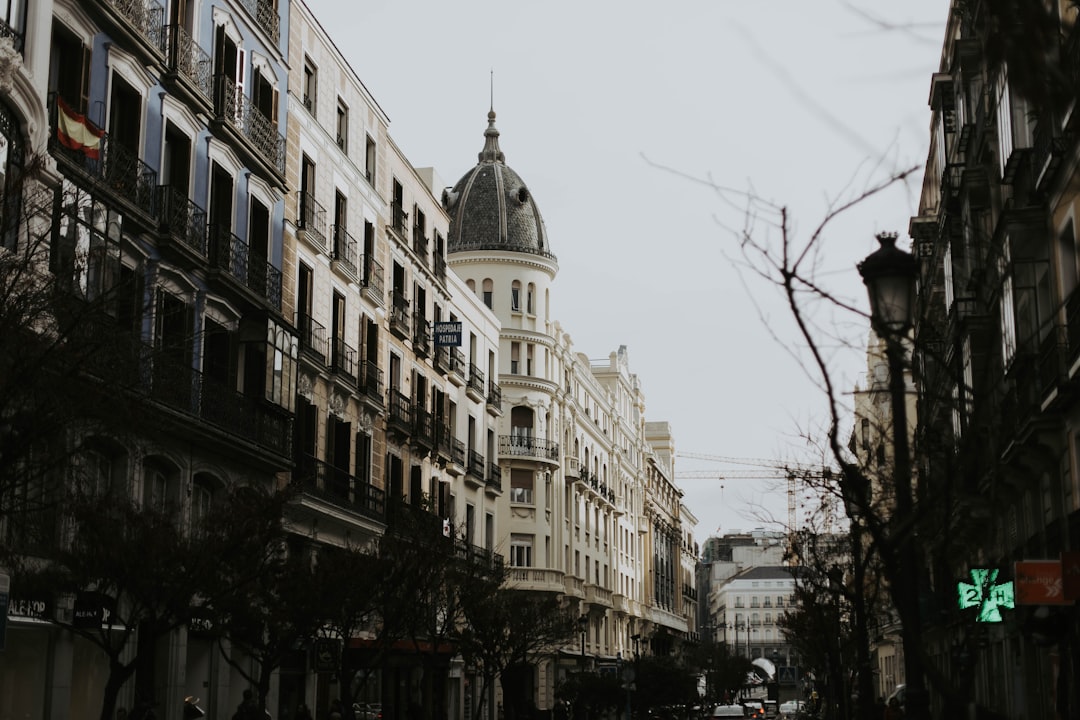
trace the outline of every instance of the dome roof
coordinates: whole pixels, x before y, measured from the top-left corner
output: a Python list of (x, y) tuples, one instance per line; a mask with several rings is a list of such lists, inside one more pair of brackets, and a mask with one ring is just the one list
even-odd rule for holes
[(451, 219), (447, 249), (448, 253), (471, 250), (504, 250), (541, 255), (555, 259), (550, 252), (543, 220), (530, 191), (519, 175), (505, 163), (505, 157), (498, 145), (499, 132), (495, 126), (495, 111), (490, 109), (483, 150), (479, 153), (477, 165), (465, 174), (452, 189), (444, 190), (442, 202)]

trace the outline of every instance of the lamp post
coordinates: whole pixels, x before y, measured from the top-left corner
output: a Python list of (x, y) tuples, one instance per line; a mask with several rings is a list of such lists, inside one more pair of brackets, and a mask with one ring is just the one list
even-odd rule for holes
[(641, 639), (641, 634), (634, 634), (631, 638), (633, 642), (634, 646), (634, 658), (636, 661), (639, 657), (639, 642)]
[(929, 716), (929, 702), (923, 672), (919, 585), (922, 576), (920, 552), (915, 542), (915, 525), (912, 478), (909, 454), (904, 339), (913, 322), (918, 264), (913, 255), (896, 248), (897, 233), (881, 233), (876, 236), (881, 247), (858, 264), (857, 268), (867, 288), (871, 307), (871, 322), (875, 331), (885, 342), (890, 381), (893, 446), (893, 484), (895, 492), (895, 506), (890, 525), (896, 556), (896, 584), (892, 589), (894, 601), (901, 618), (906, 684), (905, 717), (914, 720), (923, 720)]

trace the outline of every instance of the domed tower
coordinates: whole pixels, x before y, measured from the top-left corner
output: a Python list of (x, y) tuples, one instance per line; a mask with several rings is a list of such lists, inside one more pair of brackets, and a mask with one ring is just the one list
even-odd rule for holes
[[(530, 190), (518, 173), (508, 166), (500, 146), (494, 111), (490, 111), (478, 162), (442, 198), (451, 220), (447, 245), (448, 264), (485, 305), (492, 309), (501, 324), (497, 372), (490, 373), (502, 392), (498, 436), (492, 443), (492, 462), (498, 462), (501, 497), (498, 502), (498, 549), (512, 564), (565, 571), (565, 556), (555, 550), (563, 546), (564, 527), (555, 520), (565, 516), (560, 444), (563, 374), (556, 353), (557, 328), (550, 314), (550, 288), (558, 269), (555, 256), (551, 253), (544, 222)], [(534, 590), (564, 593), (561, 572), (547, 574)], [(484, 367), (476, 358), (469, 358), (473, 366)]]

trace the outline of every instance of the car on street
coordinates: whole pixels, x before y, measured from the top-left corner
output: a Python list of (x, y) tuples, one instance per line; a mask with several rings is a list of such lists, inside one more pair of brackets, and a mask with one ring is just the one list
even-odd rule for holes
[(782, 703), (779, 707), (779, 716), (785, 720), (794, 720), (805, 715), (805, 702), (798, 700), (792, 700)]
[(746, 717), (744, 706), (735, 704), (736, 705), (719, 705), (714, 708), (712, 715), (713, 718), (741, 718)]
[(383, 716), (381, 703), (354, 703), (353, 707), (355, 720), (382, 720)]
[(756, 720), (764, 720), (766, 717), (765, 707), (762, 701), (752, 699), (750, 700), (744, 700), (742, 704), (745, 710), (744, 717), (753, 718)]

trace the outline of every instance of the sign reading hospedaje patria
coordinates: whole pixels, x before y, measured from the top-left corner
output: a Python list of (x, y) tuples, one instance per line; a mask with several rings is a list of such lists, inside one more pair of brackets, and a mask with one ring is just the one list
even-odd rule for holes
[(460, 347), (462, 339), (462, 323), (459, 321), (442, 321), (434, 323), (435, 347)]

